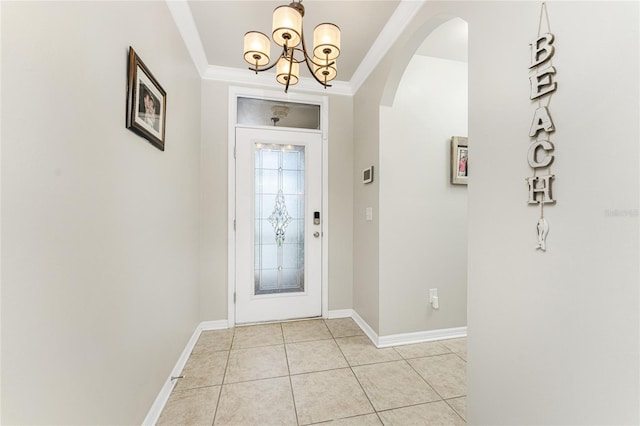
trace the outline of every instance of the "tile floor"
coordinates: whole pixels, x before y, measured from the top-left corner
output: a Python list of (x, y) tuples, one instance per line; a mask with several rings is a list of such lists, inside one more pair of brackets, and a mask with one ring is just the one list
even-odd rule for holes
[(157, 425), (306, 425), (331, 422), (336, 425), (464, 425), (466, 406), (466, 339), (456, 339), (379, 349), (374, 346), (351, 318), (324, 320), (320, 319), (238, 327), (232, 329), (203, 332), (184, 368), (159, 420)]

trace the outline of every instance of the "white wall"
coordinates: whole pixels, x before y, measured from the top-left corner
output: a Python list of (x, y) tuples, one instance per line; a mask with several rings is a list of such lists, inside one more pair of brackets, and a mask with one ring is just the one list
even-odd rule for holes
[[(547, 253), (535, 252), (538, 209), (527, 205), (525, 178), (532, 174), (526, 160), (534, 105), (529, 99), (529, 44), (537, 34), (540, 2), (426, 2), (409, 26), (355, 96), (355, 165), (378, 162), (378, 137), (370, 127), (379, 128), (378, 111), (366, 106), (383, 101), (388, 77), (398, 75), (391, 65), (401, 65), (405, 46), (416, 47), (437, 22), (457, 15), (469, 23), (469, 132), (473, 177), (468, 188), (469, 229), (468, 270), (468, 420), (470, 424), (638, 424), (639, 379), (639, 253), (638, 198), (640, 186), (638, 169), (639, 111), (639, 6), (637, 2), (552, 2), (547, 2), (552, 29), (557, 37), (554, 64), (558, 70), (558, 90), (550, 107), (556, 126), (555, 195), (559, 202), (545, 211), (551, 227)], [(354, 281), (354, 308), (375, 311), (379, 299), (355, 291), (365, 285), (374, 292), (378, 284), (366, 264), (368, 251), (354, 252), (354, 277), (372, 277), (371, 282)], [(357, 226), (353, 247), (369, 246), (376, 250), (380, 242), (374, 233), (360, 232)], [(376, 188), (356, 188), (356, 220), (360, 201), (377, 204)], [(607, 216), (606, 212), (617, 210), (629, 213), (625, 216)]]
[[(467, 63), (415, 55), (407, 67), (399, 86), (392, 107), (380, 106), (380, 168), (384, 173), (380, 188), (380, 335), (385, 335), (466, 326), (467, 288), (467, 186), (450, 184), (450, 164), (451, 136), (467, 136)], [(430, 288), (438, 288), (440, 307), (437, 311), (429, 305), (428, 292)]]
[(201, 248), (200, 252), (201, 268), (199, 317), (202, 321), (219, 320), (227, 320), (227, 306), (228, 268), (228, 211), (227, 202), (228, 180), (228, 141), (227, 137), (228, 117), (228, 84), (210, 81), (202, 81), (201, 89), (202, 115), (202, 146), (200, 163), (201, 177)]
[[(200, 129), (200, 79), (164, 2), (2, 2), (2, 424), (132, 424), (141, 423), (198, 322), (198, 229)], [(128, 52), (131, 44), (167, 92), (166, 152), (162, 152), (124, 127)]]
[[(558, 89), (549, 107), (557, 129), (550, 139), (555, 143), (554, 192), (558, 204), (544, 209), (550, 228), (547, 253), (536, 251), (535, 228), (540, 209), (526, 205), (527, 189), (523, 179), (533, 174), (525, 159), (530, 142), (528, 132), (535, 106), (529, 99), (528, 45), (536, 36), (540, 3), (502, 3), (478, 11), (470, 27), (470, 131), (474, 178), (469, 187), (469, 332), (468, 411), (470, 423), (484, 424), (638, 424), (639, 391), (638, 304), (638, 215), (609, 217), (607, 210), (637, 211), (639, 186), (638, 160), (639, 122), (639, 11), (637, 2), (547, 2), (556, 51), (553, 62), (557, 70)], [(602, 37), (592, 37), (595, 28)]]

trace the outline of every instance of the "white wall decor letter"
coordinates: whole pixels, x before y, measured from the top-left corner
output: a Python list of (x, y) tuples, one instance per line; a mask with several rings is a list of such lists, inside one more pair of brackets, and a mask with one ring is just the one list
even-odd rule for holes
[(555, 48), (552, 44), (554, 40), (554, 36), (550, 33), (546, 33), (538, 38), (530, 44), (532, 46), (531, 51), (531, 64), (529, 68), (533, 68), (545, 62), (551, 58), (555, 52)]
[[(531, 168), (540, 168), (547, 167), (553, 162), (554, 156), (553, 154), (549, 154), (554, 148), (553, 144), (549, 141), (545, 140), (541, 140), (531, 144), (528, 153), (528, 162)], [(537, 161), (537, 153), (538, 149), (542, 149), (548, 153), (548, 154), (542, 161)]]
[(537, 204), (541, 203), (544, 204), (555, 203), (552, 197), (552, 190), (551, 185), (552, 179), (556, 176), (552, 175), (544, 175), (546, 176), (534, 177), (530, 177), (526, 179), (529, 187), (529, 204)]
[(550, 66), (538, 71), (532, 76), (530, 76), (531, 88), (531, 94), (530, 98), (533, 100), (546, 95), (555, 91), (557, 87), (557, 83), (553, 81), (553, 76), (556, 72), (555, 67), (551, 66)]
[(547, 107), (541, 107), (536, 109), (533, 119), (532, 124), (529, 135), (531, 137), (536, 137), (539, 131), (543, 130), (548, 133), (552, 132), (555, 130), (553, 122)]

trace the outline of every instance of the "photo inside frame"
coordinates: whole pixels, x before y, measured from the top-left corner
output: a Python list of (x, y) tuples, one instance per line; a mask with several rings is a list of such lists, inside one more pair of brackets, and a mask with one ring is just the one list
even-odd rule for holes
[(138, 115), (143, 121), (152, 127), (155, 131), (159, 132), (160, 113), (160, 101), (153, 93), (145, 83), (140, 83), (139, 88), (139, 93), (140, 93), (138, 105)]
[(457, 177), (468, 177), (468, 148), (464, 147), (458, 147), (457, 158)]
[(136, 74), (136, 79), (135, 120), (138, 124), (158, 138), (162, 138), (163, 118), (162, 113), (163, 107), (162, 103), (163, 97), (142, 69), (138, 66)]

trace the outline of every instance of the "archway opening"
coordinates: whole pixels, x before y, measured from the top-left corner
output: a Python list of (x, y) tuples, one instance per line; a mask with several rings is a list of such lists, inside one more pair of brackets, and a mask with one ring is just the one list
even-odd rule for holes
[[(380, 273), (381, 335), (438, 330), (460, 330), (466, 327), (467, 293), (467, 186), (451, 183), (451, 137), (457, 136), (467, 137), (468, 78), (467, 73), (467, 22), (457, 17), (438, 17), (424, 25), (407, 44), (404, 67), (401, 60), (390, 74), (380, 109), (380, 169), (384, 176), (380, 183)], [(430, 303), (429, 292), (437, 288), (439, 306)]]

